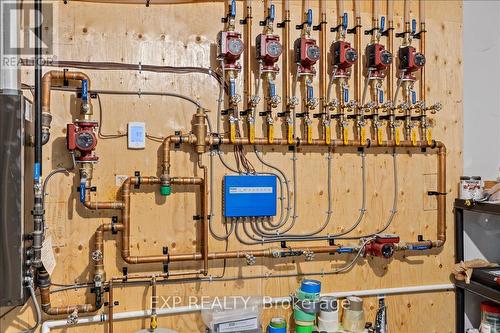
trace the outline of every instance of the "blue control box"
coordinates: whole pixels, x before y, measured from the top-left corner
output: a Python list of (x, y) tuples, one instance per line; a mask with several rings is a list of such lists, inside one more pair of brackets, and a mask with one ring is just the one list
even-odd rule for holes
[(229, 175), (224, 177), (224, 217), (257, 217), (276, 216), (277, 210), (277, 197), (276, 192), (277, 180), (275, 175)]

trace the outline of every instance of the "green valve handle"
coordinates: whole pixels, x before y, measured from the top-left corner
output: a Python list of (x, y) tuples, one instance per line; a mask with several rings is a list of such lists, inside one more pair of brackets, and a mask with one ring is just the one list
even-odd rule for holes
[(162, 196), (169, 196), (171, 193), (171, 186), (161, 186), (160, 188), (160, 192)]

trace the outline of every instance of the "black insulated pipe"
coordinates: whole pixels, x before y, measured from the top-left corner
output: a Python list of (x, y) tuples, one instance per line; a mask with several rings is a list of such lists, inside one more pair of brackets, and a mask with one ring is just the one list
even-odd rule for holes
[(35, 0), (34, 4), (35, 14), (35, 90), (34, 94), (35, 98), (35, 128), (34, 132), (35, 136), (34, 167), (34, 206), (32, 211), (34, 228), (33, 229), (32, 258), (31, 262), (33, 266), (38, 268), (42, 267), (41, 254), (43, 241), (44, 223), (44, 215), (43, 198), (41, 178), (42, 172), (42, 113), (41, 104), (42, 60), (42, 0)]

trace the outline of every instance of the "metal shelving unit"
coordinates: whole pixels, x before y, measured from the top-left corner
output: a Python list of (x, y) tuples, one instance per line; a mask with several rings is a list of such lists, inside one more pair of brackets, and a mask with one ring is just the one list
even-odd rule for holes
[[(468, 200), (456, 199), (454, 205), (455, 227), (456, 261), (457, 263), (464, 260), (464, 211), (468, 211), (478, 213), (494, 215), (500, 216), (500, 204), (478, 203), (474, 203)], [(456, 281), (456, 332), (461, 333), (465, 331), (465, 320), (464, 316), (465, 310), (465, 292), (469, 292), (477, 295), (485, 299), (500, 303), (500, 291), (489, 287), (474, 281), (469, 284), (461, 281)]]

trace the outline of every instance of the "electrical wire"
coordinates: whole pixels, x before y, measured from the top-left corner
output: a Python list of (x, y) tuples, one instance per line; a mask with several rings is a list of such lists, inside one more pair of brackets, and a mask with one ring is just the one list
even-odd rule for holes
[[(57, 67), (62, 68), (66, 67), (83, 69), (98, 70), (109, 70), (124, 71), (122, 70), (132, 71), (161, 73), (182, 74), (201, 74), (208, 75), (214, 78), (219, 84), (223, 84), (224, 82), (220, 75), (218, 74), (210, 68), (200, 67), (187, 67), (165, 66), (137, 64), (109, 62), (93, 62), (71, 61), (59, 61), (55, 60), (44, 63), (44, 66), (49, 67)], [(20, 62), (22, 66), (33, 66), (35, 63), (33, 59), (21, 58)]]

